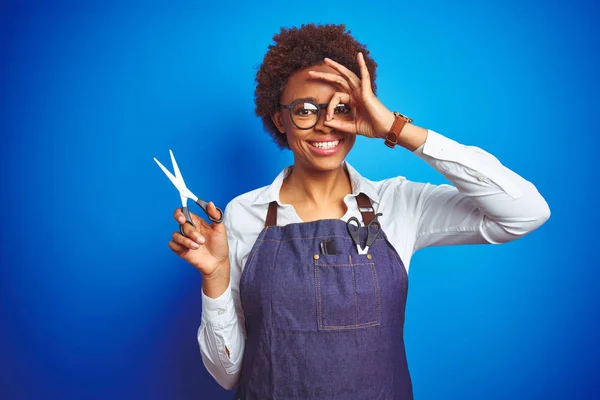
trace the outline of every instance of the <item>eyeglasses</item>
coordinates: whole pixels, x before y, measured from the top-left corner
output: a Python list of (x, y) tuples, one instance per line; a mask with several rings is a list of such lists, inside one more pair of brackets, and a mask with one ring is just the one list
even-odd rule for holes
[[(291, 119), (295, 126), (300, 129), (305, 130), (313, 128), (318, 122), (321, 116), (322, 110), (327, 108), (328, 103), (318, 104), (310, 101), (302, 100), (297, 100), (288, 105), (279, 104), (281, 107), (289, 110)], [(352, 108), (348, 105), (339, 103), (334, 110), (334, 114), (336, 118), (344, 120), (353, 120)]]

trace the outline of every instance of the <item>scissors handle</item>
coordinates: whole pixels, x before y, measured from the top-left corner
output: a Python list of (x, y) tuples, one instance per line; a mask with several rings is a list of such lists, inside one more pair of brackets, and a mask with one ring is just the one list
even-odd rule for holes
[(360, 237), (359, 233), (360, 229), (360, 224), (359, 220), (355, 217), (350, 217), (346, 223), (347, 227), (347, 229), (354, 243), (357, 247), (357, 249), (360, 254), (362, 247), (361, 249), (360, 242)]
[(220, 216), (217, 220), (209, 215), (207, 210), (208, 204), (206, 201), (199, 199), (196, 202), (197, 205), (201, 207), (209, 219), (211, 221), (215, 223), (221, 223), (223, 220), (223, 215), (224, 215), (221, 209), (215, 206), (215, 207), (220, 214)]
[[(206, 208), (208, 204), (204, 201), (199, 199), (196, 203), (203, 209), (210, 221), (214, 222), (215, 223), (221, 223), (223, 220), (223, 213), (221, 209), (217, 207), (216, 208), (219, 213), (220, 213), (220, 217), (217, 219), (214, 218), (209, 215)], [(186, 219), (186, 222), (190, 223), (194, 228), (196, 227), (191, 217), (190, 212), (188, 207), (182, 207), (181, 209)]]
[[(221, 209), (217, 207), (215, 208), (220, 212), (220, 217), (217, 219), (211, 217), (206, 210), (207, 204), (205, 201), (199, 199), (196, 203), (204, 210), (209, 220), (215, 223), (221, 223), (223, 220), (223, 213)], [(196, 227), (191, 217), (190, 212), (188, 207), (182, 207), (181, 209), (186, 219), (186, 222), (191, 224), (195, 229)], [(179, 227), (180, 233), (184, 236), (186, 236), (183, 230), (183, 223)]]
[[(182, 207), (181, 209), (186, 219), (186, 222), (191, 224), (194, 228), (196, 227), (191, 217), (188, 207)], [(185, 237), (187, 237), (183, 230), (184, 223), (179, 225), (179, 230), (181, 234)]]
[(384, 214), (381, 213), (377, 213), (374, 217), (372, 221), (367, 225), (367, 229), (368, 233), (366, 246), (368, 249), (372, 245), (379, 234), (381, 230), (381, 226), (377, 219), (379, 215), (380, 216)]

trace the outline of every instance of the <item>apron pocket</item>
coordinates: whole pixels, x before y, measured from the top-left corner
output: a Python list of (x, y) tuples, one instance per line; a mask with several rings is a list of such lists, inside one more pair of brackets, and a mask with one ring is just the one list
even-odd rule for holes
[(317, 323), (319, 331), (345, 330), (376, 326), (380, 325), (380, 286), (376, 268), (374, 262), (365, 255), (322, 255), (314, 261), (315, 273), (315, 287), (317, 306)]

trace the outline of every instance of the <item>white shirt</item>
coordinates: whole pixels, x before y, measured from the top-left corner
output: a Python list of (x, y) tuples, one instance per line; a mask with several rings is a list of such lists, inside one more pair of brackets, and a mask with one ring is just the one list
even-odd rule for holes
[[(374, 182), (363, 177), (346, 162), (353, 192), (344, 197), (348, 212), (341, 219), (345, 221), (354, 216), (362, 220), (354, 197), (362, 191), (370, 198), (376, 211), (383, 214), (379, 221), (390, 242), (396, 249), (408, 271), (412, 254), (422, 248), (442, 245), (488, 243), (499, 244), (516, 239), (534, 230), (544, 223), (550, 216), (549, 207), (534, 185), (505, 167), (492, 155), (476, 147), (464, 146), (429, 129), (426, 142), (413, 152), (446, 177), (453, 185), (435, 185), (412, 182), (400, 177)], [(264, 225), (269, 202), (278, 201), (277, 225), (302, 222), (292, 205), (280, 204), (279, 193), (284, 179), (290, 171), (289, 166), (278, 175), (272, 184), (238, 196), (227, 205), (224, 216), (228, 239), (231, 270), (229, 288), (219, 297), (214, 299), (202, 294), (202, 319), (197, 336), (204, 365), (220, 385), (230, 390), (237, 384), (245, 345), (244, 318), (239, 296), (239, 281), (249, 253)]]

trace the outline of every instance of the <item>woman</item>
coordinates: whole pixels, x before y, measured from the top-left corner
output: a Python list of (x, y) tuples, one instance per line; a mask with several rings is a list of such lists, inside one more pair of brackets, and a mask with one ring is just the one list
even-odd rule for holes
[[(412, 399), (412, 387), (403, 344), (404, 311), (407, 292), (407, 272), (411, 256), (417, 250), (428, 246), (475, 243), (504, 243), (518, 238), (541, 226), (551, 214), (546, 203), (533, 185), (499, 163), (493, 156), (475, 147), (466, 147), (435, 132), (414, 125), (409, 118), (389, 110), (375, 97), (375, 64), (366, 48), (354, 39), (343, 25), (311, 25), (282, 30), (274, 39), (257, 74), (256, 111), (277, 144), (294, 152), (294, 164), (282, 171), (272, 184), (232, 199), (225, 211), (224, 224), (210, 224), (193, 215), (197, 230), (186, 222), (179, 208), (174, 215), (184, 233), (174, 232), (170, 248), (202, 272), (203, 312), (198, 338), (204, 364), (213, 377), (225, 388), (238, 387), (236, 399), (296, 398), (300, 399)], [(402, 146), (424, 160), (454, 184), (437, 186), (412, 182), (400, 177), (372, 183), (343, 161), (355, 143), (356, 135), (367, 136), (391, 147)], [(363, 223), (357, 241), (349, 233), (356, 224), (347, 224), (353, 216)], [(376, 233), (378, 225), (381, 229), (374, 241), (367, 243), (369, 233)], [(219, 213), (211, 202), (209, 214), (218, 219)]]

